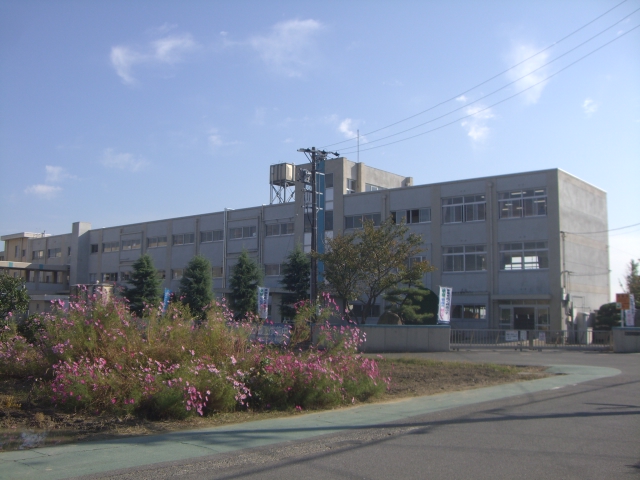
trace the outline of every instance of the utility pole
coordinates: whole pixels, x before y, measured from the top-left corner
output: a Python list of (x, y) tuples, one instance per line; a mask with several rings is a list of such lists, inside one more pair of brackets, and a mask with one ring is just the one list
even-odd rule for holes
[[(329, 154), (333, 155), (337, 157), (340, 155), (336, 152), (327, 152), (323, 150), (317, 150), (314, 146), (310, 149), (298, 149), (298, 152), (304, 153), (309, 158), (311, 165), (311, 173), (309, 183), (305, 180), (305, 175), (302, 175), (302, 180), (307, 186), (310, 182), (311, 192), (311, 261), (310, 286), (310, 297), (312, 304), (317, 300), (317, 282), (318, 270), (316, 254), (317, 250), (317, 214), (318, 210), (317, 203), (317, 169), (319, 162), (323, 162)], [(305, 203), (303, 199), (303, 208)]]

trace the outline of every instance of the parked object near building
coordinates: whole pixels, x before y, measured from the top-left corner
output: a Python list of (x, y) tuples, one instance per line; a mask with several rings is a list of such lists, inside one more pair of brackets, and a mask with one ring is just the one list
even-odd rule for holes
[[(424, 275), (423, 285), (436, 292), (441, 284), (453, 288), (451, 328), (553, 331), (588, 329), (590, 313), (608, 301), (609, 279), (607, 203), (605, 192), (561, 170), (553, 169), (414, 186), (412, 178), (390, 173), (342, 158), (323, 161), (319, 174), (317, 203), (318, 251), (324, 249), (324, 239), (360, 228), (366, 219), (378, 224), (388, 217), (407, 224), (412, 232), (422, 235), (424, 251), (415, 260), (428, 260), (437, 270)], [(151, 255), (164, 287), (176, 292), (188, 262), (197, 254), (206, 257), (212, 265), (213, 289), (217, 294), (229, 293), (229, 275), (243, 250), (264, 269), (264, 286), (270, 289), (269, 319), (280, 322), (282, 264), (297, 244), (308, 252), (311, 246), (311, 203), (296, 174), (309, 165), (270, 168), (271, 204), (247, 208), (98, 229), (85, 222), (74, 223), (70, 234), (56, 235), (21, 233), (1, 237), (5, 242), (4, 260), (0, 260), (0, 269), (25, 278), (31, 297), (69, 294), (69, 284), (128, 284), (134, 262), (144, 253)], [(382, 299), (366, 323), (376, 323), (385, 306)]]

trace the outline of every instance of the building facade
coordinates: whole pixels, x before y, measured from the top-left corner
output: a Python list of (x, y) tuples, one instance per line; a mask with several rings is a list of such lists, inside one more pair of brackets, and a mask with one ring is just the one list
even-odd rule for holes
[[(390, 217), (422, 236), (424, 249), (419, 258), (428, 260), (436, 269), (424, 277), (425, 286), (436, 292), (439, 285), (453, 287), (452, 326), (462, 328), (565, 330), (581, 322), (609, 299), (609, 272), (606, 192), (557, 169), (414, 186), (412, 179), (340, 158), (324, 161), (318, 179), (318, 250), (324, 249), (324, 239), (360, 228), (366, 219), (378, 224)], [(292, 195), (271, 195), (278, 200), (268, 205), (99, 229), (81, 221), (73, 224), (71, 234), (53, 235), (22, 233), (1, 237), (5, 242), (5, 259), (0, 261), (0, 268), (26, 279), (35, 311), (45, 307), (46, 300), (69, 293), (69, 285), (102, 283), (127, 284), (135, 260), (145, 253), (150, 254), (166, 288), (177, 292), (183, 271), (193, 255), (203, 255), (211, 261), (215, 292), (225, 294), (232, 269), (243, 249), (265, 270), (264, 285), (271, 289), (271, 319), (280, 320), (279, 305), (281, 265), (297, 243), (309, 252), (311, 245), (309, 196), (301, 183), (291, 179)], [(384, 311), (383, 300), (373, 314)], [(310, 167), (302, 164), (293, 171)]]

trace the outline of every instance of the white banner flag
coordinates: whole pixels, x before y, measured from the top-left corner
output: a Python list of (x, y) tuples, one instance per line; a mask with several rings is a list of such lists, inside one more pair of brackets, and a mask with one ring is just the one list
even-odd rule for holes
[(268, 306), (269, 292), (269, 288), (263, 287), (258, 287), (258, 311), (259, 317), (264, 320), (268, 318)]
[(438, 322), (440, 324), (450, 324), (450, 318), (452, 295), (452, 288), (440, 286), (439, 297)]

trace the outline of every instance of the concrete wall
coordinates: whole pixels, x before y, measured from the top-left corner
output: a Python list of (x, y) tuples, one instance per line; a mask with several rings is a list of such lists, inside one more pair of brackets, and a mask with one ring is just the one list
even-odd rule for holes
[(613, 348), (615, 353), (640, 353), (640, 327), (615, 327), (612, 329), (613, 339)]
[(366, 342), (361, 345), (361, 352), (370, 353), (411, 352), (440, 352), (449, 351), (450, 335), (450, 326), (411, 326), (379, 325), (361, 325), (359, 327), (366, 336)]

